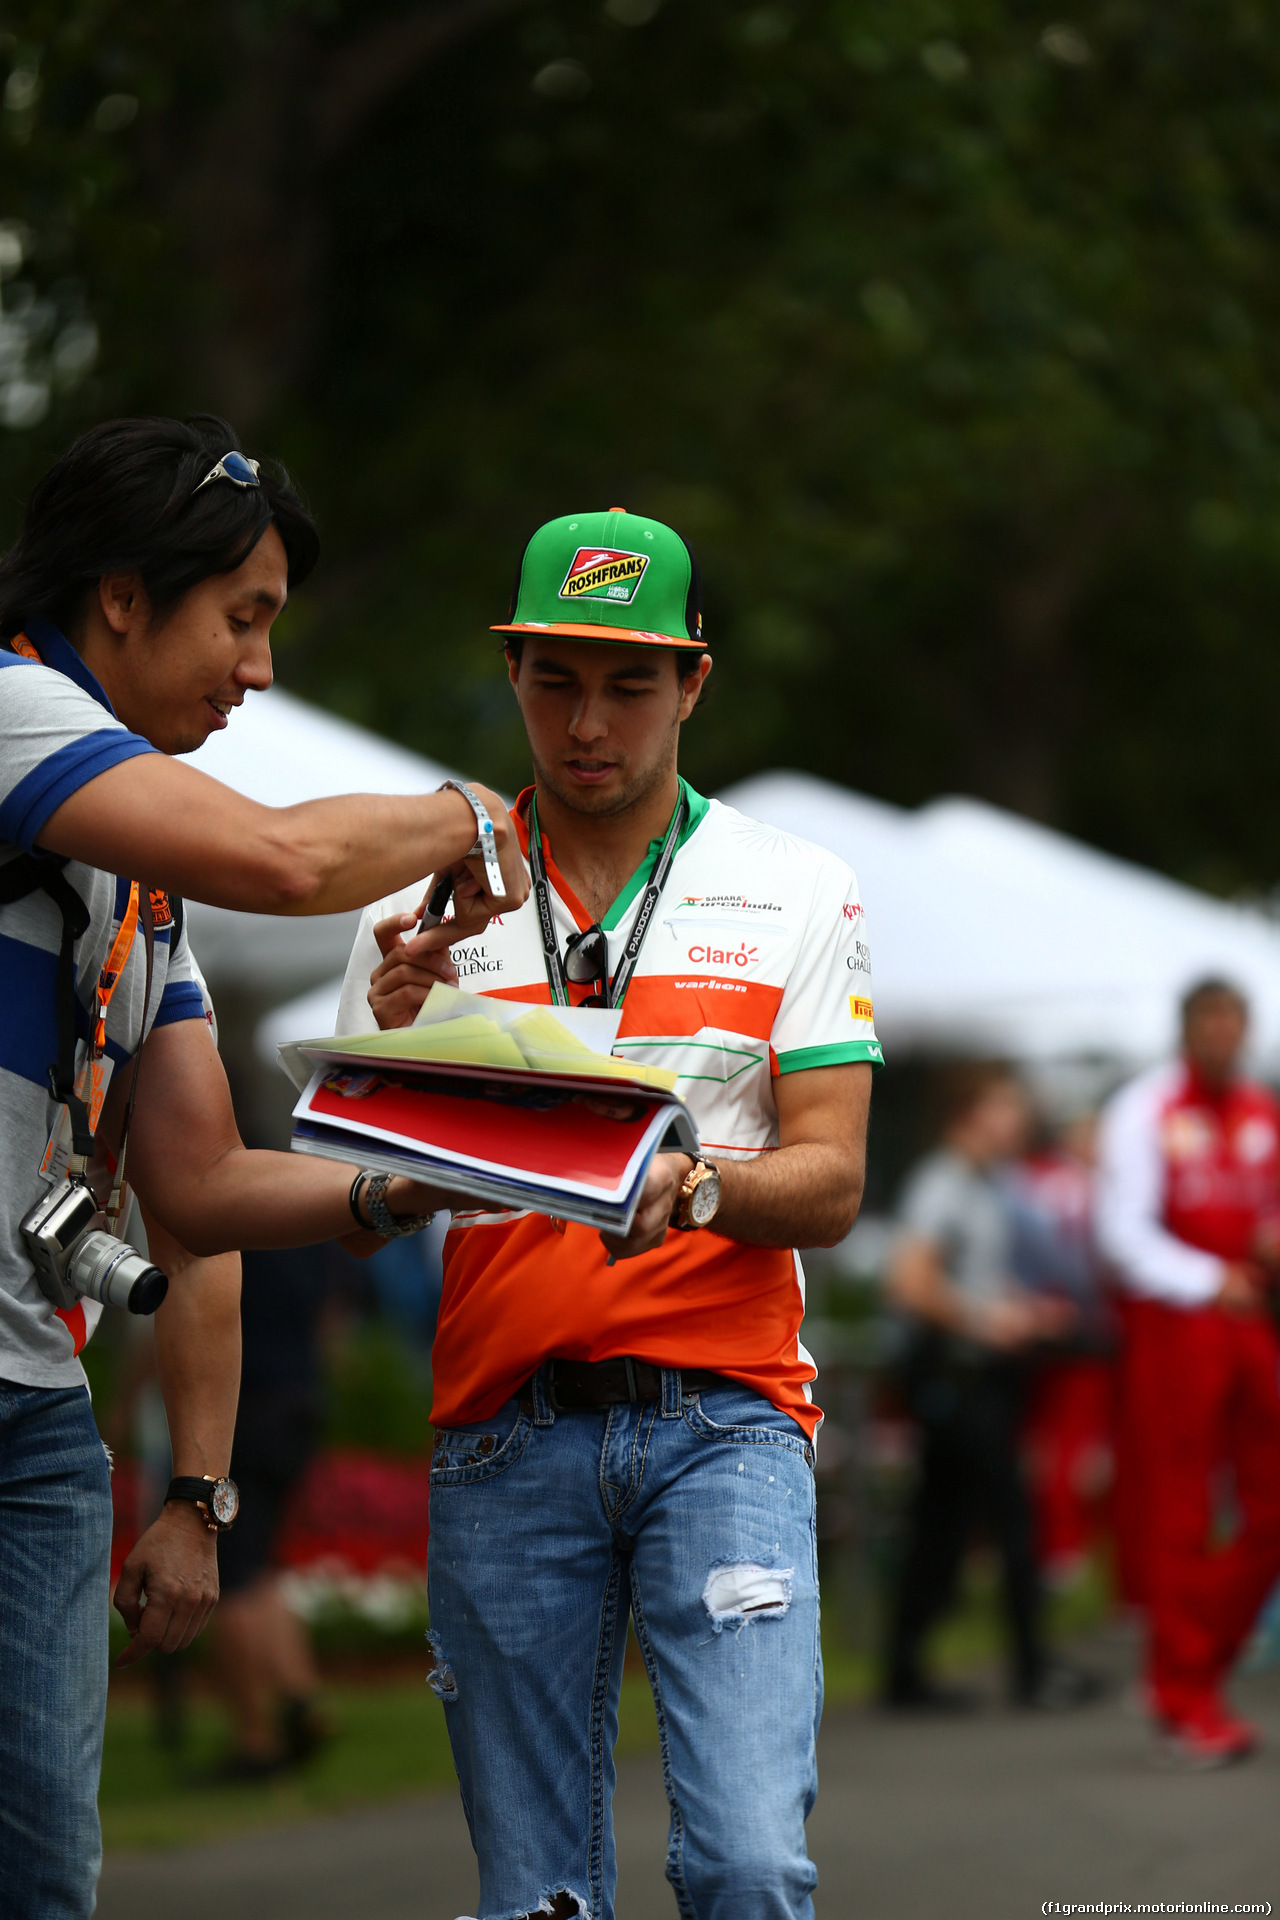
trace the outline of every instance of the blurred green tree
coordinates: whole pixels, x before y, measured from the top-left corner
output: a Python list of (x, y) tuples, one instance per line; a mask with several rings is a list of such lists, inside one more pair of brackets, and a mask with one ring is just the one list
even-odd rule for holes
[(1220, 890), (1270, 887), (1280, 872), (1280, 779), (1268, 730), (1280, 683), (1271, 623), (1280, 607), (1280, 254), (1280, 28), (1257, 0), (1087, 0), (1065, 17), (1017, 0), (738, 0), (272, 1), (198, 11), (160, 0), (11, 8), (3, 118), (0, 453), (6, 514), (70, 427), (111, 407), (218, 408), (296, 468), (322, 515), (327, 562), (280, 636), (281, 678), (309, 696), (510, 786), (524, 776), (522, 745), (488, 623), (503, 613), (521, 540), (547, 514), (617, 500), (673, 519), (700, 552), (719, 685), (687, 737), (691, 772), (711, 786), (763, 765), (797, 765), (904, 803), (963, 788)]

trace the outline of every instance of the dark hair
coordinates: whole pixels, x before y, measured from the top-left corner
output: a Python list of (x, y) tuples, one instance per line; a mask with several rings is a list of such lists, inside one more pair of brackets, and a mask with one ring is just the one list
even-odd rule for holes
[(246, 560), (270, 524), (275, 524), (285, 548), (291, 588), (311, 574), (319, 557), (319, 535), (312, 519), (281, 464), (263, 463), (257, 489), (219, 481), (195, 492), (205, 474), (229, 451), (243, 451), (231, 426), (215, 415), (197, 415), (185, 421), (162, 418), (122, 419), (103, 423), (79, 437), (32, 490), (18, 539), (0, 561), (0, 641), (14, 637), (32, 617), (42, 617), (67, 632), (87, 595), (107, 572), (137, 570), (159, 621), (194, 587), (213, 575), (235, 571)]
[(948, 1063), (938, 1075), (934, 1089), (934, 1114), (938, 1132), (944, 1133), (968, 1116), (992, 1091), (1005, 1086), (1020, 1087), (1021, 1083), (1015, 1070), (1009, 1063), (998, 1060), (967, 1060)]
[[(700, 647), (662, 650), (675, 652), (678, 677), (682, 681), (695, 671), (706, 650)], [(521, 661), (525, 634), (518, 633), (503, 635), (503, 649), (514, 658), (518, 669)], [(601, 628), (601, 638), (607, 638), (609, 629)], [(625, 644), (625, 635), (619, 634), (620, 644)]]
[(1180, 1005), (1180, 1012), (1183, 1028), (1204, 1001), (1214, 998), (1227, 998), (1234, 1002), (1244, 1017), (1248, 1016), (1248, 1003), (1245, 993), (1235, 984), (1222, 976), (1206, 976), (1194, 984), (1184, 993)]

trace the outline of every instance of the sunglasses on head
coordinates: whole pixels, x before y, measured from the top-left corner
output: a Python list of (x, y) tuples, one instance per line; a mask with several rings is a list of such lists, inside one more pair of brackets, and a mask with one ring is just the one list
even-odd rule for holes
[(224, 479), (243, 489), (260, 487), (259, 463), (238, 452), (226, 453), (193, 490), (193, 494), (214, 481)]
[(600, 988), (581, 1003), (587, 1006), (608, 1006), (609, 960), (607, 937), (598, 923), (569, 937), (565, 947), (564, 969), (567, 979), (575, 984), (599, 983)]

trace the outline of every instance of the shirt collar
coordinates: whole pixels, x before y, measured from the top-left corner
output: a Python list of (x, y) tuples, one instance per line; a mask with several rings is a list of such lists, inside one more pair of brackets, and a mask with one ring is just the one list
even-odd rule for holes
[[(644, 857), (601, 923), (606, 932), (614, 932), (653, 873), (666, 833), (665, 827), (663, 833), (652, 840)], [(545, 833), (540, 827), (540, 841), (548, 877), (583, 930), (590, 925), (590, 917), (556, 867)], [(680, 775), (679, 785), (688, 809), (686, 822), (676, 848), (677, 853), (686, 844), (709, 810), (709, 802)], [(521, 848), (527, 862), (529, 849), (529, 816), (536, 789), (531, 785), (518, 795), (513, 813)]]
[(94, 674), (88, 668), (76, 650), (56, 626), (40, 618), (30, 618), (24, 624), (24, 632), (46, 666), (65, 675), (100, 704), (112, 717), (116, 717), (111, 701)]

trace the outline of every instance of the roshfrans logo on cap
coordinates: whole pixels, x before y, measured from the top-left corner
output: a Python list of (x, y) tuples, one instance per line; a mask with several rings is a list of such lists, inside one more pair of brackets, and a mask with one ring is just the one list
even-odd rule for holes
[(596, 547), (581, 547), (575, 554), (559, 593), (560, 598), (570, 600), (586, 599), (607, 601), (626, 605), (632, 602), (649, 561), (649, 555)]

